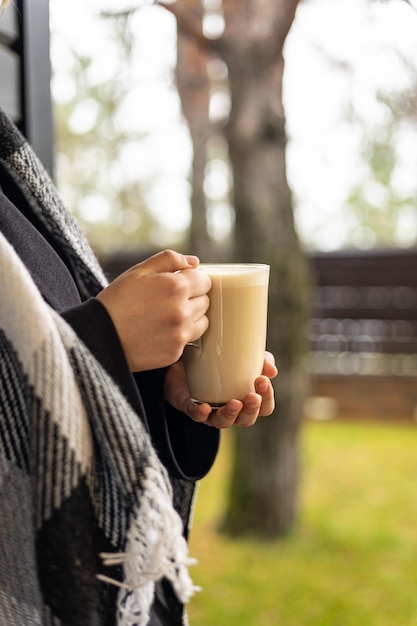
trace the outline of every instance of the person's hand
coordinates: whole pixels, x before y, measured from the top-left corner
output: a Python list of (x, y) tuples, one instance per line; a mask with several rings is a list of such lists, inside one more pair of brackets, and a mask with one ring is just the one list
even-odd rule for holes
[(205, 314), (209, 305), (208, 293), (212, 282), (205, 272), (196, 271), (199, 261), (197, 257), (184, 255), (168, 250), (151, 257), (145, 261), (134, 266), (119, 276), (103, 290), (96, 297), (106, 308), (114, 324), (126, 356), (131, 371), (141, 371), (164, 367), (175, 363), (180, 357), (186, 344), (196, 340), (204, 333), (208, 326), (208, 320)]
[(274, 393), (271, 381), (278, 373), (273, 355), (266, 351), (262, 375), (255, 380), (255, 393), (249, 393), (243, 402), (235, 399), (231, 400), (225, 405), (214, 411), (208, 403), (196, 405), (192, 402), (186, 380), (183, 364), (181, 360), (171, 366), (168, 370), (165, 380), (165, 399), (173, 406), (186, 414), (195, 421), (219, 428), (227, 428), (235, 424), (244, 427), (252, 426), (259, 416), (266, 416), (272, 413), (275, 406)]

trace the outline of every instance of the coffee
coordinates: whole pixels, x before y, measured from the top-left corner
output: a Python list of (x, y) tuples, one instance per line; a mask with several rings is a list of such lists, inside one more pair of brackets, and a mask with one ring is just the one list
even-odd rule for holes
[(201, 264), (198, 270), (207, 272), (212, 280), (212, 287), (209, 293), (210, 305), (207, 314), (210, 326), (196, 345), (186, 346), (184, 353), (184, 364), (189, 388), (193, 401), (197, 403), (206, 402), (217, 408), (232, 399), (243, 400), (248, 393), (254, 391), (254, 379), (262, 373), (266, 340), (269, 266), (258, 264)]

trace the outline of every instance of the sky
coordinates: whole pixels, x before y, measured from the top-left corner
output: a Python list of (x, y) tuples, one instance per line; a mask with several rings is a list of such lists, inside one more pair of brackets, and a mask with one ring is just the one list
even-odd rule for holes
[[(304, 0), (299, 6), (285, 49), (284, 97), (289, 141), (287, 153), (288, 178), (294, 194), (296, 221), (301, 237), (309, 247), (330, 250), (344, 245), (346, 232), (344, 205), (351, 186), (363, 178), (363, 169), (358, 155), (362, 139), (360, 131), (345, 119), (349, 101), (368, 126), (384, 125), (386, 112), (376, 99), (376, 90), (401, 91), (406, 88), (408, 78), (399, 59), (398, 53), (406, 56), (417, 68), (417, 13), (402, 0), (390, 0), (386, 3), (363, 0)], [(124, 128), (147, 131), (146, 140), (126, 151), (125, 175), (153, 179), (147, 199), (156, 216), (174, 230), (185, 229), (190, 219), (190, 191), (188, 179), (192, 155), (191, 145), (172, 78), (175, 61), (175, 21), (168, 12), (155, 6), (145, 6), (136, 16), (132, 26), (135, 34), (135, 52), (130, 74), (132, 89), (119, 122)], [(71, 58), (67, 51), (69, 45), (94, 57), (92, 80), (103, 81), (111, 70), (116, 56), (104, 28), (99, 25), (98, 10), (115, 8), (111, 0), (51, 0), (52, 57), (54, 70), (53, 95), (59, 102), (69, 99), (77, 87), (71, 79)], [(403, 190), (416, 194), (417, 137), (411, 132), (404, 134), (398, 154), (397, 180)], [(222, 198), (229, 184), (227, 171), (221, 163), (212, 163), (207, 188), (219, 210), (213, 217), (213, 227), (219, 236), (231, 226)], [(405, 245), (417, 234), (417, 218), (411, 210), (398, 239)], [(94, 115), (85, 108), (74, 113), (73, 125), (81, 129), (93, 122)], [(103, 215), (90, 213), (89, 219), (99, 221)], [(134, 4), (120, 0), (118, 8)]]

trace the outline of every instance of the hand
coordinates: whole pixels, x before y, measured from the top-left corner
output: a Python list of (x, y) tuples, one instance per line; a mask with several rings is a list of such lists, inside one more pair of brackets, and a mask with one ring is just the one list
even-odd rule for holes
[(185, 344), (196, 340), (207, 330), (208, 320), (205, 314), (209, 305), (208, 293), (212, 283), (206, 273), (195, 271), (200, 261), (194, 256), (187, 256), (168, 250), (151, 257), (145, 261), (134, 266), (122, 274), (97, 295), (97, 299), (105, 306), (114, 324), (126, 356), (131, 371), (141, 371), (163, 367), (173, 364), (181, 357)]
[(235, 424), (244, 427), (252, 426), (259, 416), (267, 416), (273, 412), (275, 405), (273, 388), (270, 379), (274, 378), (278, 373), (273, 355), (266, 351), (262, 375), (255, 380), (255, 393), (249, 393), (243, 402), (235, 399), (231, 400), (221, 408), (214, 410), (207, 403), (199, 405), (193, 404), (187, 386), (183, 364), (179, 361), (170, 367), (165, 378), (165, 398), (172, 406), (185, 413), (193, 420), (222, 429), (227, 428)]

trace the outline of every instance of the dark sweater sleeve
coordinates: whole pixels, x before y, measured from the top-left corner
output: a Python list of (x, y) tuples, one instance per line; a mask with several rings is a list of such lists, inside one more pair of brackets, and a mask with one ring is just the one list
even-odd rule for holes
[(166, 369), (161, 369), (138, 373), (133, 375), (130, 370), (115, 327), (105, 307), (97, 300), (93, 298), (60, 314), (66, 320), (116, 383), (135, 411), (143, 420), (161, 460), (171, 474), (187, 480), (199, 480), (210, 470), (218, 451), (220, 433), (217, 429), (197, 423), (165, 402), (163, 398), (163, 386)]
[(90, 351), (113, 379), (136, 412), (142, 416), (145, 412), (127, 363), (118, 335), (111, 319), (106, 309), (98, 300), (91, 298), (85, 302), (60, 313), (62, 317), (66, 320)]
[(148, 415), (152, 414), (152, 419), (149, 419), (149, 428), (155, 446), (170, 472), (175, 475), (191, 480), (199, 479), (205, 476), (213, 465), (218, 451), (220, 439), (220, 431), (215, 428), (196, 422), (164, 401), (163, 388), (166, 369), (161, 369), (135, 373), (135, 377)]

